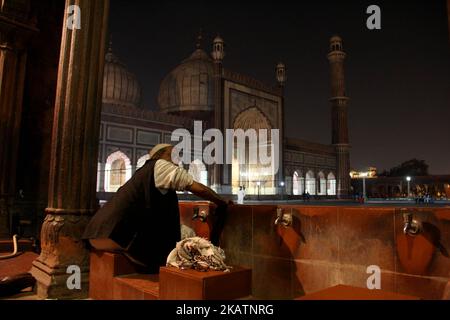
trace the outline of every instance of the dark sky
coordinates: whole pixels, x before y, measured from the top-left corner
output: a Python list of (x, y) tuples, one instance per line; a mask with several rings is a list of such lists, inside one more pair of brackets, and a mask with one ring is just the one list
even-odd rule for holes
[[(324, 143), (331, 143), (328, 62), (326, 58), (329, 37), (337, 33), (344, 39), (344, 49), (347, 53), (346, 68), (347, 94), (350, 98), (349, 111), (350, 138), (352, 146), (351, 166), (358, 169), (373, 165), (380, 170), (389, 168), (413, 157), (426, 160), (433, 174), (450, 174), (450, 50), (445, 0), (403, 1), (335, 1), (331, 2), (316, 1), (312, 4), (282, 0), (272, 2), (250, 1), (165, 1), (111, 0), (110, 30), (113, 36), (114, 51), (139, 79), (143, 87), (144, 104), (152, 109), (158, 109), (156, 100), (159, 84), (163, 77), (193, 51), (196, 37), (200, 28), (204, 30), (204, 47), (209, 52), (213, 37), (219, 32), (226, 43), (225, 67), (257, 78), (267, 83), (275, 83), (274, 68), (277, 61), (285, 61), (288, 71), (288, 79), (286, 87), (286, 135)], [(381, 6), (382, 29), (373, 31), (366, 29), (366, 9), (371, 3)]]

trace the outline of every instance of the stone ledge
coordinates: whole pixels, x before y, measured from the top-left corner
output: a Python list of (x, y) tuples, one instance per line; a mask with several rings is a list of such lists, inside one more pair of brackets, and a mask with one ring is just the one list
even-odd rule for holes
[(160, 287), (159, 298), (162, 300), (227, 300), (243, 298), (251, 295), (252, 270), (248, 268), (234, 267), (230, 272), (214, 271), (201, 272), (191, 269), (183, 270), (172, 267), (160, 267)]

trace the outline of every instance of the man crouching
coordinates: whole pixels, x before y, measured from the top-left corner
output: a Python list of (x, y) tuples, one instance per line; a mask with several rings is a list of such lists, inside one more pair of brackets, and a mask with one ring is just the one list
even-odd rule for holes
[(193, 180), (192, 176), (184, 169), (172, 162), (172, 154), (173, 146), (168, 144), (158, 144), (149, 153), (150, 158), (115, 194), (93, 217), (87, 226), (83, 236), (95, 249), (105, 251), (121, 252), (137, 265), (140, 272), (151, 273), (159, 273), (159, 266), (164, 266), (168, 255), (180, 239), (180, 220), (178, 202), (176, 191), (189, 191), (202, 198), (213, 202), (222, 209), (227, 206), (227, 202), (216, 193), (208, 187)]

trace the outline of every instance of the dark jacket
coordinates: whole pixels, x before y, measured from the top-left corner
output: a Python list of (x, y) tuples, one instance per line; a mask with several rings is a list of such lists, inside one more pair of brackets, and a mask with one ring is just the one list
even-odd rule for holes
[(127, 248), (127, 253), (140, 262), (147, 266), (147, 272), (155, 273), (159, 272), (159, 266), (165, 265), (166, 259), (171, 250), (175, 248), (176, 242), (180, 240), (180, 222), (177, 193), (170, 189), (166, 194), (162, 194), (155, 186), (154, 179), (154, 169), (156, 160), (149, 160), (120, 188), (110, 201), (106, 204), (93, 216), (84, 233), (83, 239), (109, 238), (124, 248)]

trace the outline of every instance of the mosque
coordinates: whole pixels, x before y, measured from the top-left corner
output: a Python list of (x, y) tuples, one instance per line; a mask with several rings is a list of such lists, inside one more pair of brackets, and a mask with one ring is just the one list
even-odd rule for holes
[[(203, 129), (218, 128), (223, 132), (227, 129), (280, 129), (279, 168), (276, 172), (272, 166), (241, 164), (234, 160), (232, 164), (222, 164), (204, 165), (201, 155), (193, 158), (192, 162), (184, 165), (196, 180), (205, 184), (224, 194), (235, 194), (240, 186), (245, 186), (247, 194), (270, 195), (282, 194), (295, 196), (305, 193), (321, 197), (345, 197), (349, 195), (350, 185), (349, 166), (349, 148), (347, 118), (347, 98), (345, 88), (343, 63), (346, 55), (343, 50), (341, 37), (331, 37), (328, 58), (330, 64), (331, 88), (332, 139), (329, 145), (283, 136), (285, 111), (284, 88), (286, 77), (286, 69), (284, 63), (278, 63), (275, 68), (274, 85), (264, 83), (246, 75), (225, 68), (224, 40), (218, 36), (212, 42), (210, 55), (201, 45), (200, 35), (195, 50), (161, 80), (158, 95), (158, 111), (152, 111), (141, 103), (141, 87), (137, 78), (114, 53), (110, 44), (105, 60), (97, 180), (97, 194), (99, 199), (107, 199), (109, 193), (114, 192), (130, 178), (137, 169), (143, 165), (148, 158), (148, 150), (158, 143), (174, 143), (171, 139), (172, 132), (179, 128), (185, 128), (192, 132), (195, 121), (202, 121)], [(247, 158), (250, 147), (246, 146)]]

